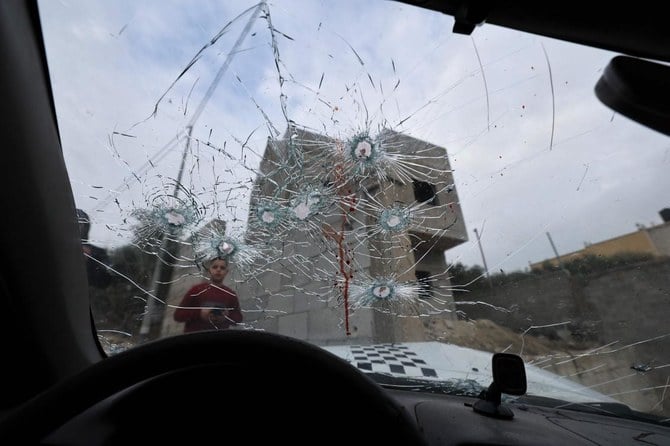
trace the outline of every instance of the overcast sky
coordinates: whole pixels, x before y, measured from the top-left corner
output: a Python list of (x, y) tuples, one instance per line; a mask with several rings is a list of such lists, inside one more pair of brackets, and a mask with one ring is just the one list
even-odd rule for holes
[[(345, 138), (363, 130), (387, 126), (447, 149), (470, 241), (446, 253), (449, 261), (483, 264), (473, 231), (477, 227), (490, 270), (514, 270), (553, 256), (547, 232), (561, 254), (582, 248), (585, 242), (595, 242), (636, 230), (636, 224), (660, 224), (659, 210), (670, 205), (670, 140), (614, 113), (598, 102), (592, 90), (605, 65), (614, 54), (517, 33), (489, 25), (479, 26), (471, 36), (453, 34), (450, 17), (390, 1), (270, 1), (270, 15), (253, 16), (255, 3), (243, 1), (135, 1), (52, 0), (39, 2), (64, 150), (77, 205), (93, 216), (92, 238), (110, 248), (127, 240), (129, 211), (164, 193), (178, 173), (188, 124), (193, 124), (193, 142), (182, 182), (207, 206), (208, 217), (219, 216), (241, 231), (246, 218), (249, 188), (268, 137), (282, 136), (289, 120), (335, 137)], [(221, 67), (227, 67), (201, 114), (195, 115)]]

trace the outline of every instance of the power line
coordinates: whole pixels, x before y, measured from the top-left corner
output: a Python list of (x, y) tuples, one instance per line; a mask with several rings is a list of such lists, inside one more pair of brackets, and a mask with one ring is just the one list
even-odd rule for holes
[[(221, 79), (228, 69), (235, 55), (239, 52), (239, 48), (249, 33), (253, 24), (256, 20), (265, 4), (265, 2), (260, 2), (256, 7), (232, 48), (229, 52), (223, 64), (220, 68), (186, 127), (188, 139), (182, 157), (181, 165), (177, 180), (177, 185), (180, 184), (183, 168), (185, 158), (188, 153), (190, 146), (190, 140), (193, 128), (203, 112), (214, 93)], [(175, 136), (161, 148), (148, 160), (139, 168), (124, 178), (122, 184), (115, 189), (104, 198), (95, 208), (98, 211), (104, 210), (116, 197), (117, 194), (131, 185), (133, 180), (138, 178), (166, 156), (177, 144), (182, 139), (178, 136)], [(223, 29), (209, 42), (211, 43), (215, 41), (223, 34)], [(251, 9), (250, 8), (236, 18), (238, 18)], [(191, 62), (188, 66), (192, 66)]]
[[(155, 295), (159, 299), (148, 299), (146, 310), (140, 329), (141, 340), (149, 340), (159, 338), (165, 313), (165, 304), (169, 291), (172, 272), (172, 264), (169, 258), (177, 258), (176, 253), (180, 247), (174, 240), (173, 234), (164, 234), (161, 243), (161, 247), (154, 272), (153, 281), (157, 287)], [(187, 139), (183, 153), (173, 196), (178, 196), (187, 155), (190, 150), (191, 139), (194, 126), (213, 94), (221, 79), (227, 70), (239, 47), (245, 39), (263, 7), (266, 3), (261, 1), (253, 12), (218, 72), (187, 126)]]

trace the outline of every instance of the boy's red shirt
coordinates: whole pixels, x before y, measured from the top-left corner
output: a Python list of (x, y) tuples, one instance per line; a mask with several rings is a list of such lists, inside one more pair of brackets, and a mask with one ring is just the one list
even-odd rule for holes
[[(228, 287), (222, 284), (215, 284), (210, 282), (206, 282), (194, 286), (185, 294), (179, 306), (175, 311), (173, 317), (176, 322), (185, 322), (184, 329), (184, 333), (197, 331), (225, 329), (234, 323), (241, 323), (243, 319), (238, 298), (235, 292)], [(220, 307), (229, 310), (228, 319), (222, 323), (216, 324), (202, 320), (200, 315), (202, 307)]]

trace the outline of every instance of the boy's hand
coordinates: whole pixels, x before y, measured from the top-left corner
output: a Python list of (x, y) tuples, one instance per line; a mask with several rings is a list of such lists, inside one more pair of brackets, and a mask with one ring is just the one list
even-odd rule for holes
[(215, 324), (222, 323), (227, 320), (227, 317), (229, 313), (229, 310), (223, 309), (201, 309), (201, 318), (206, 321), (211, 322)]

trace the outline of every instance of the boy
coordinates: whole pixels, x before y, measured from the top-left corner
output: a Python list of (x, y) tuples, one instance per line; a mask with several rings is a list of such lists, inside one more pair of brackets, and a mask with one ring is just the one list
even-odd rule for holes
[(206, 282), (193, 286), (184, 296), (173, 316), (174, 320), (178, 322), (184, 322), (184, 333), (207, 330), (217, 330), (226, 329), (235, 324), (242, 322), (242, 314), (236, 293), (222, 283), (228, 271), (228, 261), (217, 257), (209, 262), (208, 269), (210, 279)]

